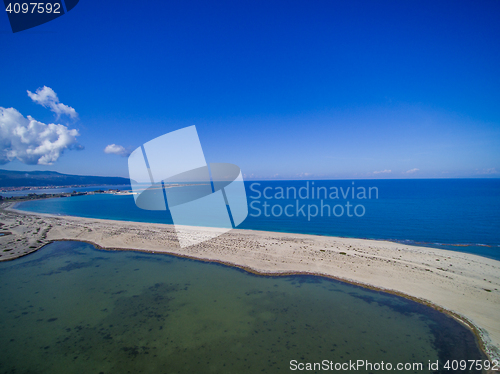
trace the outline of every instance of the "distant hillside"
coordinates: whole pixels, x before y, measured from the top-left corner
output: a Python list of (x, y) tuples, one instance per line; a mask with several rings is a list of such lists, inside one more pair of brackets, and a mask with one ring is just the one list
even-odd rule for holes
[(0, 170), (0, 187), (20, 187), (24, 186), (28, 187), (59, 186), (82, 185), (119, 185), (130, 184), (129, 178), (113, 177), (85, 176), (75, 175), (69, 175), (51, 171), (33, 171), (29, 172), (23, 171)]

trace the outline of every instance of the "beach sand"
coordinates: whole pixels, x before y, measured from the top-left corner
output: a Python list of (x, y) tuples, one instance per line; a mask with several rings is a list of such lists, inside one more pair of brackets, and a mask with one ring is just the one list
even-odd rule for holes
[[(12, 203), (4, 203), (0, 208), (0, 232), (10, 232), (0, 237), (0, 261), (10, 260), (32, 252), (52, 241), (59, 240), (72, 240), (89, 242), (101, 248), (117, 250), (134, 250), (171, 254), (232, 265), (260, 274), (280, 274), (303, 273), (320, 275), (363, 286), (396, 294), (431, 306), (454, 317), (471, 328), (480, 341), (481, 347), (490, 359), (500, 360), (500, 262), (470, 254), (431, 248), (405, 245), (394, 242), (246, 230), (233, 230), (216, 238), (191, 247), (180, 248), (172, 225), (105, 220), (14, 211)], [(196, 235), (203, 235), (213, 229), (207, 228), (196, 228)]]

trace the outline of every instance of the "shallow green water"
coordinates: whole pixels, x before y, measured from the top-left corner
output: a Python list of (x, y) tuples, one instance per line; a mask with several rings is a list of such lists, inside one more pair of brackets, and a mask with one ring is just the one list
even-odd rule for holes
[(0, 263), (0, 373), (290, 373), (290, 360), (304, 362), (364, 360), (390, 363), (422, 362), (427, 373), (427, 361), (483, 358), (470, 332), (452, 319), (429, 308), (401, 298), (313, 276), (264, 277), (252, 275), (238, 269), (165, 255), (103, 251), (80, 242), (55, 242), (30, 255), (11, 262)]

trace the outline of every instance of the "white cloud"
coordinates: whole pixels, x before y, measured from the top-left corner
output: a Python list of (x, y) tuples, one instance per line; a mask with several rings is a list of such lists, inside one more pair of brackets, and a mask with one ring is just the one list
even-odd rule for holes
[(414, 168), (412, 169), (411, 169), (405, 172), (408, 174), (411, 174), (416, 172), (420, 170), (418, 168)]
[(76, 137), (79, 136), (78, 130), (69, 128), (63, 125), (57, 124), (45, 124), (36, 120), (30, 116), (26, 118), (14, 108), (6, 108), (0, 107), (0, 164), (5, 164), (15, 159), (27, 164), (32, 164), (49, 165), (56, 161), (66, 149), (83, 149), (83, 147), (77, 143)]
[(115, 154), (120, 156), (127, 157), (129, 156), (131, 152), (124, 148), (123, 146), (114, 144), (109, 144), (111, 145), (106, 146), (104, 150), (105, 153), (110, 154)]
[(313, 176), (312, 175), (311, 173), (300, 173), (295, 175), (300, 178), (301, 178)]
[(480, 171), (477, 172), (477, 174), (486, 175), (494, 174), (498, 174), (500, 172), (495, 169), (497, 168), (490, 168), (488, 169), (484, 169)]
[(387, 174), (392, 172), (393, 171), (389, 170), (385, 169), (387, 170), (378, 171), (374, 171), (373, 174)]
[(42, 88), (38, 88), (35, 94), (28, 90), (28, 96), (36, 103), (48, 108), (59, 116), (62, 114), (68, 115), (72, 118), (76, 118), (78, 115), (74, 108), (71, 107), (59, 102), (57, 95), (50, 87), (45, 86)]

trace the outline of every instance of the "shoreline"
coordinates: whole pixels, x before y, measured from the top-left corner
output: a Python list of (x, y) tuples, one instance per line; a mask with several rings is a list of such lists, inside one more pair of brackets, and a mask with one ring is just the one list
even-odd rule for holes
[[(180, 248), (172, 225), (124, 221), (117, 221), (27, 212), (15, 210), (15, 204), (7, 203), (0, 207), (1, 230), (12, 234), (0, 236), (0, 261), (12, 260), (36, 251), (51, 242), (65, 240), (87, 242), (102, 250), (129, 250), (166, 254), (236, 267), (255, 274), (277, 276), (304, 274), (326, 277), (366, 288), (389, 293), (415, 301), (447, 314), (472, 330), (482, 350), (490, 360), (500, 360), (500, 262), (490, 259), (466, 253), (379, 240), (360, 239), (235, 229), (221, 236), (188, 248)], [(202, 234), (211, 228), (197, 228), (197, 234)]]
[[(461, 243), (429, 242), (411, 239), (382, 238), (341, 236), (321, 233), (303, 233), (291, 231), (268, 231), (250, 228), (246, 228), (237, 230), (248, 231), (278, 233), (294, 235), (307, 235), (323, 237), (350, 239), (357, 239), (370, 241), (389, 242), (407, 246), (424, 247), (448, 251), (452, 251), (474, 255), (496, 261), (500, 261), (500, 259), (486, 254), (478, 254), (461, 250), (458, 248), (473, 247), (500, 248), (500, 244), (496, 245), (492, 244), (476, 243), (471, 242)], [(32, 214), (50, 217), (69, 217), (98, 220), (122, 222), (145, 223), (157, 225), (161, 225), (172, 226), (172, 224), (158, 222), (123, 220), (118, 220), (110, 218), (104, 218), (86, 217), (74, 215), (34, 212), (16, 209), (17, 205), (24, 203), (26, 201), (8, 202), (4, 201), (4, 204), (11, 204), (8, 210), (17, 212), (20, 214)], [(130, 194), (119, 194), (111, 193), (114, 195), (125, 196)], [(59, 198), (57, 197), (48, 197), (47, 199)], [(456, 249), (446, 248), (451, 247)]]

